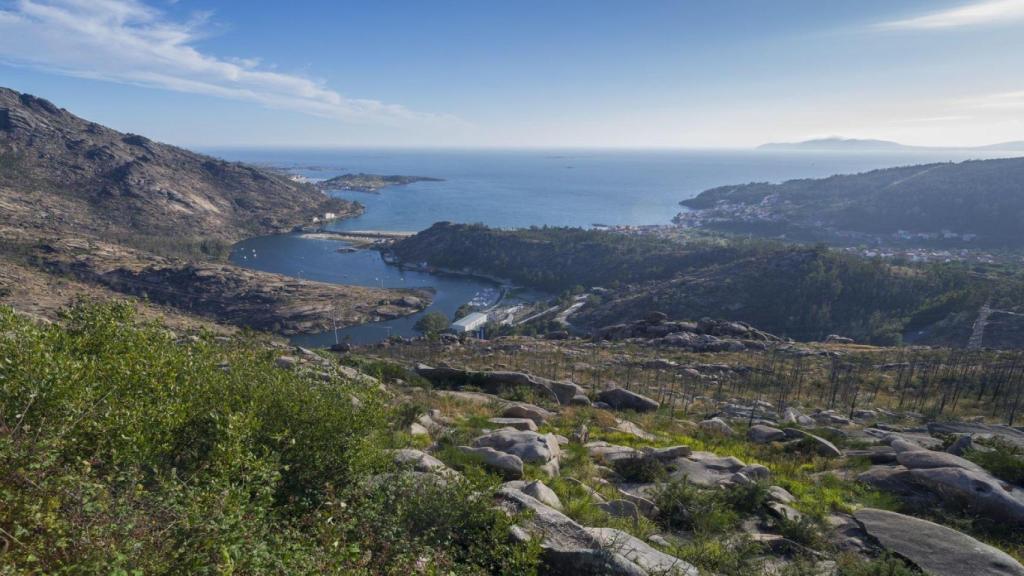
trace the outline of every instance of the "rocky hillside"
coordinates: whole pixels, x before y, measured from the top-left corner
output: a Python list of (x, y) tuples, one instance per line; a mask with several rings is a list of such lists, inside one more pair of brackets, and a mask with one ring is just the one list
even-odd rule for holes
[(362, 209), (356, 204), (331, 198), (312, 185), (294, 181), (286, 175), (243, 164), (232, 163), (116, 131), (78, 117), (44, 99), (0, 87), (0, 279), (0, 302), (32, 316), (54, 319), (60, 308), (80, 296), (93, 300), (134, 296), (144, 311), (177, 324), (218, 322), (287, 334), (322, 331), (338, 322), (340, 326), (402, 315), (422, 309), (431, 297), (430, 293), (331, 285), (257, 272), (217, 262), (232, 243), (249, 236), (286, 231), (331, 211), (340, 218)]
[(0, 226), (37, 230), (44, 235), (54, 232), (119, 239), (148, 248), (158, 243), (154, 238), (165, 238), (172, 246), (190, 237), (231, 242), (248, 236), (286, 230), (326, 211), (343, 213), (353, 209), (353, 205), (329, 198), (312, 186), (292, 181), (286, 176), (252, 166), (228, 162), (150, 140), (142, 136), (122, 133), (78, 117), (44, 99), (0, 87), (0, 215)]

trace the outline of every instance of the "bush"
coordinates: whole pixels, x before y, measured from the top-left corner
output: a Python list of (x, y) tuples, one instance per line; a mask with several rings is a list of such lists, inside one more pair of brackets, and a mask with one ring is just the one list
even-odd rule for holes
[(683, 530), (691, 530), (700, 534), (718, 534), (728, 531), (739, 523), (741, 517), (729, 506), (725, 504), (723, 491), (700, 489), (683, 479), (665, 484), (655, 496), (655, 503), (660, 510), (659, 521), (668, 528)]
[(664, 478), (666, 474), (665, 468), (657, 459), (640, 456), (637, 456), (616, 461), (614, 465), (614, 469), (622, 478), (628, 482), (639, 483), (649, 483), (658, 481)]
[(329, 382), (274, 366), (276, 352), (248, 339), (222, 345), (209, 338), (183, 344), (159, 324), (137, 324), (131, 305), (78, 306), (68, 311), (59, 325), (39, 326), (0, 308), (0, 524), (5, 532), (4, 573), (209, 574), (384, 574), (407, 571), (411, 561), (460, 574), (530, 573), (532, 549), (505, 543), (510, 520), (477, 495), (489, 487), (479, 482), (430, 486), (412, 495), (401, 476), (379, 476), (374, 495), (365, 494), (369, 479), (386, 467), (379, 447), (390, 434), (380, 390), (337, 379)]
[(966, 454), (966, 458), (982, 467), (1001, 480), (1020, 486), (1024, 484), (1024, 452), (1018, 447), (998, 437), (995, 437), (985, 442), (992, 451), (972, 450)]
[(436, 311), (432, 311), (425, 314), (417, 320), (414, 327), (418, 331), (427, 335), (436, 335), (448, 329), (449, 325), (449, 320), (445, 314)]

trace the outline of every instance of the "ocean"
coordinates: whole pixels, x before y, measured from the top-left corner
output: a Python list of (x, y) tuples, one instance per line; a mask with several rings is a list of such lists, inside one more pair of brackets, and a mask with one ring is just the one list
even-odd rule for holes
[[(317, 180), (351, 172), (424, 176), (444, 179), (383, 189), (378, 195), (358, 192), (336, 193), (340, 197), (358, 201), (367, 207), (363, 217), (331, 223), (328, 228), (340, 230), (420, 231), (439, 221), (481, 223), (496, 227), (626, 225), (667, 224), (682, 209), (678, 203), (711, 187), (752, 182), (778, 182), (798, 178), (815, 178), (895, 166), (986, 157), (979, 151), (948, 151), (871, 153), (659, 150), (652, 151), (487, 150), (469, 151), (444, 150), (268, 149), (224, 149), (206, 151), (223, 158), (278, 167)], [(375, 251), (339, 253), (340, 242), (287, 235), (250, 239), (236, 245), (230, 259), (241, 266), (328, 282), (385, 287), (433, 287), (437, 293), (429, 310), (438, 310), (450, 316), (464, 302), (495, 287), (486, 281), (403, 271), (384, 263)], [(377, 341), (391, 335), (413, 336), (416, 316), (344, 329), (339, 336), (361, 343)], [(295, 337), (298, 344), (325, 345), (335, 341), (333, 333)]]

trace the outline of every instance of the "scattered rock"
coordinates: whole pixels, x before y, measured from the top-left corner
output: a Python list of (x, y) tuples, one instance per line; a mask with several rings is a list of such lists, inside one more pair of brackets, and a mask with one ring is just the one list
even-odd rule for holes
[(966, 574), (973, 576), (1024, 576), (1024, 567), (1010, 556), (963, 533), (928, 521), (884, 510), (865, 508), (854, 513), (854, 517), (863, 527), (865, 531), (887, 549), (907, 559), (927, 573), (936, 576), (962, 576)]
[(655, 411), (659, 408), (660, 404), (652, 399), (634, 392), (620, 388), (615, 388), (598, 393), (598, 399), (615, 409), (622, 410), (633, 410), (639, 412), (646, 412)]
[(635, 424), (628, 421), (620, 421), (614, 428), (614, 430), (632, 435), (643, 440), (651, 441), (655, 440), (655, 436), (645, 431)]
[(765, 466), (758, 464), (750, 464), (740, 469), (737, 473), (742, 474), (748, 478), (755, 481), (766, 480), (771, 476), (770, 470)]
[(612, 528), (585, 528), (585, 530), (595, 538), (602, 547), (624, 557), (642, 570), (642, 574), (662, 576), (698, 576), (699, 572), (695, 567), (680, 559), (661, 552), (635, 537), (625, 532)]
[(788, 491), (782, 487), (772, 485), (767, 490), (768, 496), (771, 500), (785, 504), (791, 504), (796, 502), (796, 498)]
[(819, 436), (801, 430), (790, 428), (783, 430), (787, 436), (793, 438), (798, 438), (807, 445), (811, 447), (818, 455), (829, 458), (843, 456), (842, 452), (833, 444), (827, 440)]
[(480, 459), (485, 466), (499, 473), (507, 479), (517, 480), (523, 476), (523, 463), (522, 459), (514, 455), (501, 452), (489, 447), (477, 447), (461, 446), (457, 449), (464, 453), (472, 455)]
[(786, 438), (786, 433), (779, 429), (764, 425), (755, 425), (748, 428), (747, 437), (751, 442), (758, 444), (767, 444), (773, 442), (780, 441)]
[(580, 395), (573, 396), (569, 403), (572, 406), (591, 406), (592, 402), (588, 396), (580, 394)]
[(702, 421), (697, 425), (701, 430), (707, 433), (722, 436), (732, 436), (734, 433), (733, 429), (724, 421), (720, 418), (717, 417)]
[(500, 430), (479, 437), (474, 440), (474, 447), (487, 447), (519, 457), (522, 461), (539, 464), (551, 476), (556, 476), (558, 472), (558, 458), (560, 454), (560, 448), (556, 438), (551, 434), (542, 435), (532, 431)]
[(515, 488), (507, 485), (499, 489), (497, 499), (506, 507), (515, 512), (529, 512), (524, 519), (522, 527), (526, 533), (541, 539), (541, 553), (543, 564), (543, 574), (554, 576), (587, 576), (598, 574), (605, 576), (635, 576), (674, 575), (697, 576), (696, 569), (681, 561), (658, 551), (631, 536), (619, 537), (619, 533), (610, 534), (585, 528), (563, 514)]
[(536, 499), (540, 502), (558, 511), (562, 511), (562, 505), (558, 497), (555, 492), (541, 481), (536, 480), (527, 484), (521, 488), (522, 492)]
[(454, 472), (438, 459), (419, 450), (411, 449), (398, 449), (393, 451), (393, 455), (392, 460), (397, 466), (410, 468), (418, 472), (428, 473), (453, 474)]
[(667, 462), (678, 458), (690, 456), (693, 450), (688, 446), (680, 445), (663, 448), (653, 448), (645, 449), (644, 452), (647, 457), (653, 458), (661, 462)]
[(532, 420), (538, 425), (544, 424), (550, 418), (555, 414), (543, 408), (528, 403), (516, 402), (505, 407), (501, 414), (504, 418), (527, 418)]
[(528, 418), (489, 418), (488, 422), (499, 427), (510, 427), (522, 431), (537, 431), (537, 424), (532, 420)]

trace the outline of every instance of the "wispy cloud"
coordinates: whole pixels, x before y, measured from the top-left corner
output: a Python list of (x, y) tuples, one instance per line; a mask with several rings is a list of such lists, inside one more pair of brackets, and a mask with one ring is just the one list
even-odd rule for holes
[(873, 27), (879, 30), (933, 30), (1001, 23), (1024, 19), (1024, 0), (984, 0), (964, 5), (956, 8), (932, 12), (909, 18), (879, 23)]
[(403, 106), (367, 99), (348, 98), (316, 81), (302, 76), (275, 71), (254, 58), (225, 58), (204, 53), (194, 47), (210, 14), (197, 14), (185, 21), (176, 21), (163, 12), (138, 0), (16, 0), (6, 7), (0, 1), (0, 59), (12, 64), (35, 67), (61, 74), (214, 96), (257, 103), (271, 108), (294, 110), (319, 116), (354, 122), (400, 123), (406, 121), (447, 121), (448, 117), (411, 111)]
[(960, 101), (961, 105), (967, 108), (981, 109), (986, 110), (1024, 110), (1024, 90), (1018, 91), (1005, 92), (990, 94), (968, 98)]

